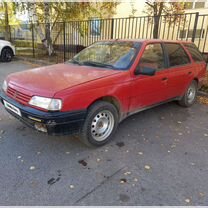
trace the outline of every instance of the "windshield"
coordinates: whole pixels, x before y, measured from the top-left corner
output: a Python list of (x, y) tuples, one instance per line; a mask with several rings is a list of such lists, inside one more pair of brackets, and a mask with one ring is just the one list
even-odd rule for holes
[(136, 42), (128, 41), (130, 42), (120, 42), (116, 41), (112, 42), (108, 41), (98, 42), (88, 47), (76, 55), (74, 57), (70, 62), (75, 64), (84, 65), (114, 69), (123, 70), (128, 69), (131, 65), (138, 51), (138, 49), (140, 45), (140, 43)]

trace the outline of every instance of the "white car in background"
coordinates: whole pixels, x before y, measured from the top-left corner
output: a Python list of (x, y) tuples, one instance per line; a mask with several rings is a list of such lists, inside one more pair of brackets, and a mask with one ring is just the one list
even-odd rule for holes
[(4, 62), (10, 62), (15, 54), (15, 48), (9, 41), (1, 40), (0, 41), (0, 60)]

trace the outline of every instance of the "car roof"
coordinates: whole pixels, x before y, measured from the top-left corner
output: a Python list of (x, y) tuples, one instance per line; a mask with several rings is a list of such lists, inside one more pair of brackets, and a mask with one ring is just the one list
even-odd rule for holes
[(170, 40), (154, 39), (111, 39), (107, 40), (102, 40), (98, 42), (107, 41), (112, 41), (112, 42), (116, 41), (127, 42), (138, 42), (142, 43), (146, 42), (144, 43), (153, 42), (162, 42), (167, 43), (165, 42), (170, 43), (192, 43), (191, 41), (175, 40)]

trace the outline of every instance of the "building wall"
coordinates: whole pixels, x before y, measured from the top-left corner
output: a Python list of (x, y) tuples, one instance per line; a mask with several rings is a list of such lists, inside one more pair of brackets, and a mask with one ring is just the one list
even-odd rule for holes
[(129, 0), (131, 1), (123, 2), (122, 2), (117, 6), (116, 13), (114, 16), (114, 18), (119, 18), (130, 17), (128, 16), (132, 15), (132, 5), (135, 10), (136, 8), (136, 11), (134, 15), (135, 16), (140, 16), (144, 15), (144, 12), (143, 12), (145, 8), (145, 1), (143, 0)]

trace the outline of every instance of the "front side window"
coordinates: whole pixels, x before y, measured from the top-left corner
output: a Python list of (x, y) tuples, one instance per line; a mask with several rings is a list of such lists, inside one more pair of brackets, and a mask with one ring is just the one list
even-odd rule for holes
[(93, 66), (98, 67), (102, 67), (112, 69), (116, 69), (121, 70), (128, 69), (131, 65), (136, 55), (137, 54), (141, 44), (138, 42), (131, 42), (133, 41), (125, 42), (120, 41), (122, 42), (117, 41), (113, 42), (109, 41), (105, 41), (101, 42), (98, 42), (90, 46), (79, 53), (70, 61), (73, 63), (83, 65)]
[(149, 67), (155, 69), (159, 71), (159, 70), (164, 69), (165, 65), (164, 60), (163, 50), (160, 43), (153, 43), (155, 44), (151, 44), (147, 45), (140, 60), (139, 65), (141, 67)]
[(184, 44), (184, 45), (187, 49), (191, 55), (194, 61), (199, 62), (204, 61), (203, 57), (202, 56), (198, 49), (194, 44), (190, 43), (191, 44)]
[(183, 65), (190, 63), (190, 60), (188, 56), (185, 51), (180, 44), (172, 43), (165, 43), (164, 46), (165, 44), (166, 51), (168, 55), (169, 61), (169, 66), (172, 67), (176, 66)]

